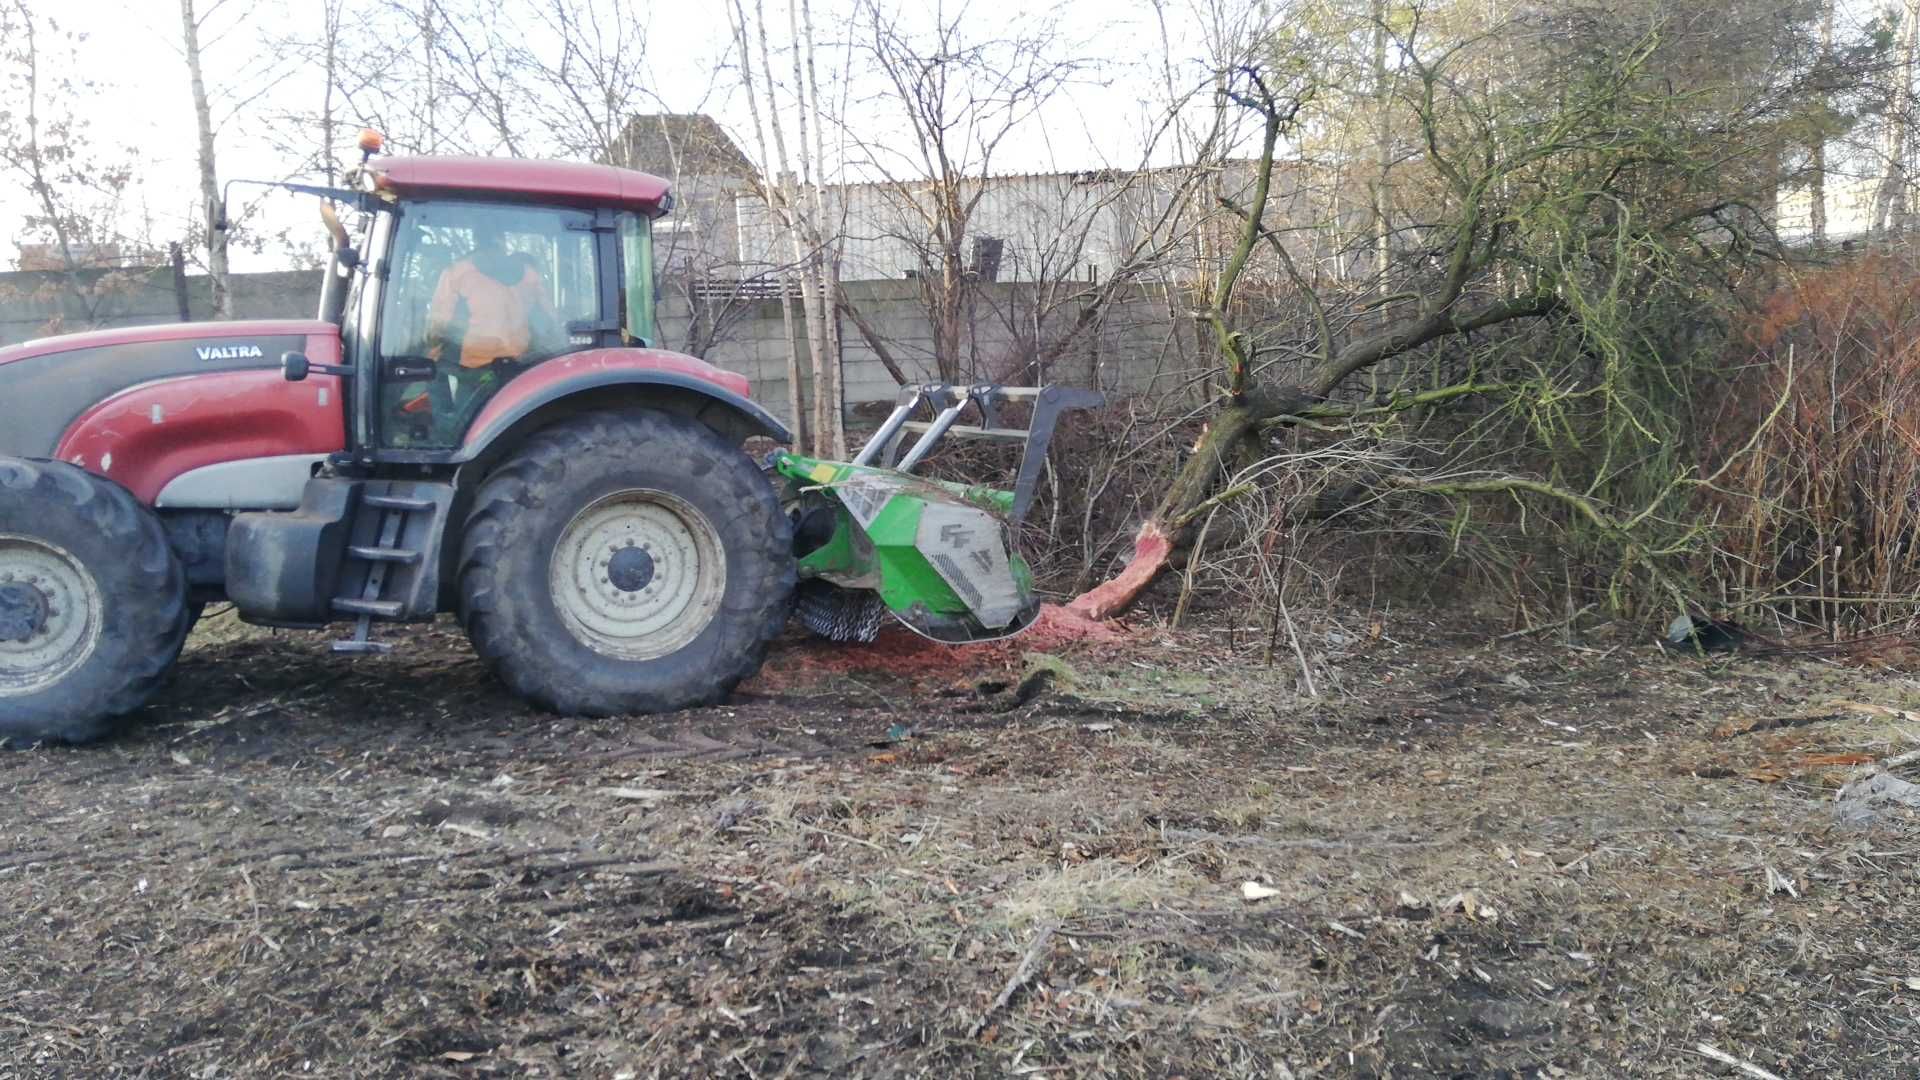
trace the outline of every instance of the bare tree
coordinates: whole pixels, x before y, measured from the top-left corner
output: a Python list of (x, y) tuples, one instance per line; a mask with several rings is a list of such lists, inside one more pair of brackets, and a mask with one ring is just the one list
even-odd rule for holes
[(563, 155), (602, 160), (617, 142), (638, 102), (656, 100), (646, 74), (646, 28), (651, 12), (637, 9), (631, 0), (548, 0), (535, 13), (545, 35), (528, 35), (528, 40), (550, 42), (544, 49), (524, 50), (517, 54), (530, 71), (535, 90), (532, 100), (534, 115)]
[(1900, 12), (1900, 41), (1895, 62), (1888, 67), (1890, 90), (1884, 137), (1884, 174), (1874, 198), (1871, 228), (1875, 234), (1903, 231), (1909, 222), (1909, 183), (1907, 161), (1912, 152), (1911, 137), (1913, 120), (1915, 67), (1920, 61), (1920, 0), (1906, 0)]
[[(789, 267), (779, 273), (781, 306), (791, 429), (795, 439), (802, 446), (808, 446), (801, 371), (795, 338), (791, 291), (788, 286), (792, 279)], [(767, 127), (763, 125), (760, 100), (754, 88), (754, 67), (748, 39), (749, 26), (742, 0), (732, 0), (731, 14), (741, 82), (752, 120), (759, 159), (762, 163), (769, 161)], [(762, 199), (790, 237), (797, 242), (798, 226), (791, 201), (775, 183), (758, 177), (756, 186)], [(777, 126), (777, 115), (767, 119)]]
[[(1772, 10), (1744, 9), (1680, 23), (1572, 5), (1521, 19), (1428, 23), (1419, 7), (1387, 29), (1399, 69), (1393, 111), (1419, 152), (1395, 166), (1395, 201), (1407, 221), (1392, 292), (1370, 303), (1385, 319), (1362, 333), (1343, 304), (1298, 270), (1267, 216), (1281, 148), (1327, 118), (1315, 112), (1330, 66), (1312, 52), (1327, 42), (1274, 29), (1225, 66), (1225, 95), (1263, 125), (1259, 182), (1237, 211), (1243, 225), (1201, 315), (1216, 348), (1216, 396), (1204, 429), (1136, 536), (1135, 556), (1121, 573), (1074, 603), (1094, 617), (1124, 608), (1162, 571), (1212, 509), (1246, 492), (1221, 481), (1297, 426), (1388, 415), (1486, 395), (1518, 395), (1514, 410), (1558, 409), (1581, 400), (1593, 442), (1567, 452), (1601, 471), (1564, 484), (1479, 465), (1461, 482), (1406, 479), (1411, 488), (1452, 499), (1499, 497), (1548, 500), (1586, 523), (1632, 568), (1652, 568), (1657, 552), (1687, 551), (1685, 535), (1663, 545), (1636, 540), (1676, 494), (1704, 481), (1680, 471), (1647, 486), (1646, 503), (1616, 514), (1597, 493), (1619, 482), (1607, 461), (1669, 450), (1682, 419), (1656, 409), (1652, 393), (1677, 379), (1646, 315), (1657, 298), (1706, 295), (1736, 284), (1748, 268), (1780, 257), (1769, 222), (1785, 144), (1800, 130), (1813, 95), (1798, 56), (1773, 46), (1782, 32)], [(1307, 300), (1307, 332), (1269, 336), (1231, 301), (1247, 284), (1257, 250), (1269, 254)], [(1567, 367), (1543, 374), (1529, 332), (1566, 348)], [(1516, 342), (1505, 378), (1488, 375), (1487, 340)], [(1512, 35), (1524, 35), (1528, 49), (1506, 49)], [(1709, 36), (1723, 52), (1704, 62)], [(1373, 389), (1364, 384), (1377, 372), (1392, 373)], [(1339, 47), (1367, 48), (1365, 36)]]
[[(817, 294), (810, 301), (810, 339), (818, 337), (813, 351), (816, 388), (816, 431), (820, 432), (821, 454), (836, 458), (846, 457), (842, 348), (838, 315), (839, 285), (839, 230), (828, 231), (827, 207), (821, 175), (826, 168), (823, 133), (824, 121), (814, 57), (813, 27), (810, 6), (804, 1), (787, 0), (793, 65), (793, 90), (799, 134), (800, 183), (806, 187), (806, 217), (810, 227), (808, 287)], [(814, 140), (811, 146), (807, 143), (810, 124)]]
[[(21, 0), (0, 4), (0, 128), (0, 170), (31, 203), (18, 238), (44, 238), (46, 253), (31, 262), (58, 272), (59, 308), (69, 311), (82, 326), (95, 324), (108, 300), (125, 285), (124, 277), (116, 272), (134, 252), (119, 228), (123, 199), (133, 179), (132, 166), (101, 155), (89, 139), (81, 107), (97, 90), (84, 74), (76, 39), (50, 26)], [(64, 317), (56, 317), (46, 328), (50, 333), (66, 328)], [(24, 243), (19, 254), (27, 262)]]
[[(183, 45), (189, 76), (198, 137), (197, 164), (201, 195), (203, 240), (206, 245), (214, 318), (231, 319), (232, 305), (230, 292), (227, 233), (221, 220), (221, 197), (215, 157), (215, 135), (210, 105), (203, 76), (200, 44), (202, 19), (195, 14), (194, 0), (180, 0)], [(209, 16), (220, 7), (223, 0), (215, 0), (206, 10)]]
[(1390, 172), (1393, 164), (1392, 79), (1388, 63), (1388, 0), (1371, 0), (1371, 31), (1372, 81), (1374, 101), (1375, 174), (1371, 182), (1376, 275), (1384, 278), (1391, 268), (1392, 219), (1393, 213)]
[(932, 23), (921, 31), (874, 0), (860, 0), (858, 28), (862, 51), (892, 92), (898, 134), (849, 129), (846, 136), (867, 168), (879, 176), (897, 220), (891, 232), (911, 250), (933, 334), (933, 367), (942, 381), (961, 382), (969, 376), (966, 345), (969, 299), (976, 281), (972, 223), (1003, 143), (1033, 117), (1088, 62), (1065, 55), (1067, 43), (1055, 22), (1015, 22), (1011, 34), (1001, 37), (966, 6), (931, 12)]
[[(741, 0), (731, 5), (740, 73), (763, 162), (772, 175), (755, 177), (754, 188), (768, 209), (773, 230), (765, 257), (775, 265), (786, 262), (780, 276), (798, 291), (810, 365), (813, 405), (810, 448), (823, 456), (844, 456), (845, 450), (837, 273), (838, 230), (830, 228), (819, 174), (821, 146), (817, 75), (808, 78), (810, 18), (804, 23), (797, 7), (790, 3), (788, 24), (793, 77), (784, 97), (774, 68), (764, 0), (756, 0), (751, 19)], [(802, 391), (797, 348), (789, 344), (789, 382), (797, 411)], [(791, 116), (798, 134), (790, 157), (786, 128), (786, 117)], [(783, 306), (790, 343), (794, 326), (784, 287)], [(757, 40), (758, 74), (754, 72), (756, 55), (749, 36)]]
[[(811, 250), (818, 246), (818, 232), (809, 206), (802, 197), (803, 185), (790, 167), (781, 105), (771, 61), (764, 0), (755, 0), (754, 21), (758, 28), (758, 44), (767, 108), (764, 114), (774, 147), (777, 172), (769, 187), (775, 190), (784, 214), (793, 262), (799, 269), (800, 292), (813, 379), (814, 405), (812, 446), (816, 453), (830, 453), (831, 438), (827, 416), (838, 411), (838, 400), (827, 398), (831, 380), (822, 376), (827, 362), (822, 321), (821, 294), (814, 279), (817, 265)], [(805, 153), (804, 109), (799, 111), (801, 153)], [(741, 8), (742, 27), (746, 26), (744, 12)]]
[(347, 0), (320, 0), (306, 9), (312, 18), (264, 27), (259, 40), (262, 49), (282, 64), (319, 64), (319, 98), (263, 101), (258, 131), (279, 158), (287, 162), (290, 175), (323, 177), (330, 186), (336, 181), (354, 132), (367, 121), (354, 104), (367, 87), (358, 77), (357, 51), (366, 35), (361, 28), (367, 15), (350, 13)]

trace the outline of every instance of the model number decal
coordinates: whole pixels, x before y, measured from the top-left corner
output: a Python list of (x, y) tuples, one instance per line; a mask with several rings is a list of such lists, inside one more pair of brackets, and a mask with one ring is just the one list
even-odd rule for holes
[(247, 345), (221, 346), (202, 346), (195, 349), (199, 359), (205, 361), (256, 358), (262, 358), (264, 354), (259, 345)]

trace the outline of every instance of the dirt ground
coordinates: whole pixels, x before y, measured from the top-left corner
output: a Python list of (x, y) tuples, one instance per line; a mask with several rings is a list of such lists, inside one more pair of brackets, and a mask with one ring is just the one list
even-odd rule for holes
[(1143, 620), (1123, 642), (938, 649), (902, 635), (866, 649), (789, 640), (729, 706), (669, 717), (583, 722), (540, 716), (505, 695), (446, 624), (418, 630), (394, 656), (340, 662), (312, 635), (203, 629), (164, 696), (126, 737), (95, 747), (0, 754), (0, 1077), (738, 1076), (1521, 1077), (1764, 1076), (1920, 1077), (1920, 815), (1899, 808), (1844, 822), (1833, 795), (1867, 761), (1920, 747), (1920, 680), (1898, 668), (1804, 655), (1675, 657), (1621, 628), (1573, 644), (1403, 617), (1319, 616), (1301, 632), (1317, 696), (1306, 695), (1292, 650), (1264, 666), (1265, 633), (1218, 616), (1174, 633)]

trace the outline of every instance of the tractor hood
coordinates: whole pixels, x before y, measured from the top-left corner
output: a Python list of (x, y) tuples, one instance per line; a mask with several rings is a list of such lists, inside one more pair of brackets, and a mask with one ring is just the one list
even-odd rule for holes
[(151, 325), (100, 330), (36, 339), (0, 350), (0, 366), (37, 357), (122, 346), (178, 342), (200, 361), (252, 358), (268, 365), (278, 363), (278, 355), (265, 355), (267, 340), (338, 334), (337, 326), (318, 320), (251, 320), (240, 321)]
[(90, 408), (137, 387), (180, 378), (220, 378), (246, 372), (255, 380), (270, 373), (277, 382), (283, 352), (302, 351), (317, 363), (335, 363), (339, 354), (339, 327), (316, 320), (262, 320), (130, 327), (45, 338), (0, 350), (0, 456), (53, 457), (64, 433)]

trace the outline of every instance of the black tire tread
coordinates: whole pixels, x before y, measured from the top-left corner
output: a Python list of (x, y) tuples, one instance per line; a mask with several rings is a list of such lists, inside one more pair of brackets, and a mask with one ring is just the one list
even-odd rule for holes
[[(741, 681), (759, 671), (770, 643), (784, 631), (798, 574), (791, 553), (791, 522), (779, 509), (777, 498), (749, 457), (699, 422), (679, 415), (649, 410), (589, 413), (536, 432), (482, 483), (467, 521), (458, 564), (461, 621), (476, 651), (514, 693), (550, 711), (566, 715), (609, 716), (670, 711), (718, 703)], [(634, 457), (642, 452), (654, 461), (680, 463), (690, 455), (709, 454), (715, 467), (733, 470), (720, 486), (736, 514), (765, 520), (760, 582), (743, 583), (747, 605), (728, 603), (715, 619), (735, 618), (748, 639), (733, 650), (721, 650), (722, 667), (691, 673), (674, 691), (641, 696), (592, 690), (569, 672), (531, 661), (525, 628), (496, 615), (496, 597), (505, 570), (505, 535), (518, 518), (548, 509), (544, 494), (558, 489), (574, 465), (611, 452)], [(728, 597), (742, 595), (729, 580)]]
[[(72, 515), (129, 555), (110, 568), (121, 581), (119, 590), (108, 591), (99, 567), (91, 567), (108, 609), (117, 607), (126, 620), (119, 646), (122, 661), (88, 681), (77, 677), (99, 670), (91, 659), (69, 682), (39, 695), (59, 698), (24, 716), (0, 701), (0, 737), (15, 746), (45, 741), (76, 744), (94, 741), (117, 730), (121, 718), (145, 705), (165, 680), (179, 654), (191, 624), (185, 573), (157, 516), (120, 485), (59, 461), (0, 458), (0, 492), (20, 492), (44, 516)], [(33, 533), (0, 524), (0, 530)]]

